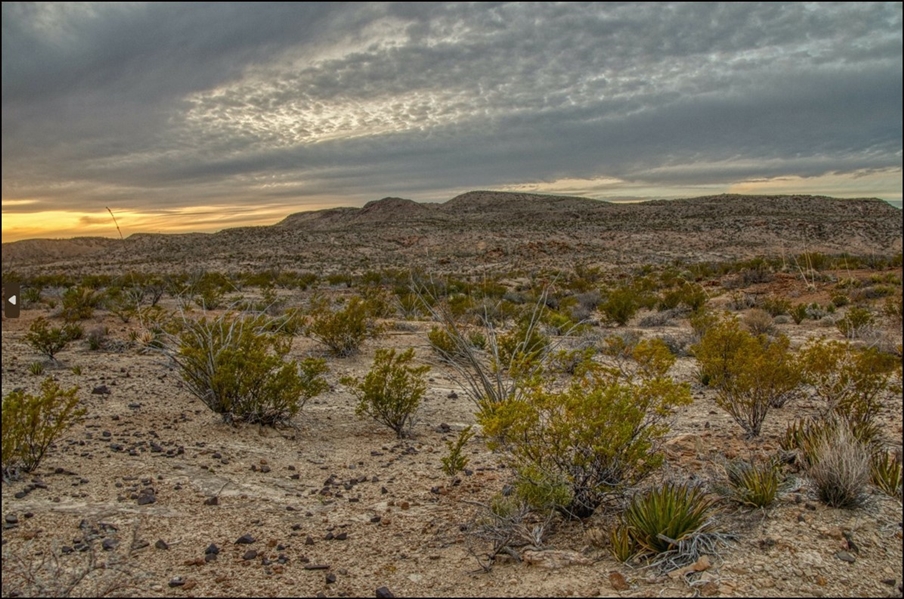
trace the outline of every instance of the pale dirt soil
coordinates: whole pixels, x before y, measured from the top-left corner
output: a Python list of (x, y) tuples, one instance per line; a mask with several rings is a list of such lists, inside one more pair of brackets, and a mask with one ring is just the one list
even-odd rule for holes
[[(550, 569), (506, 559), (481, 572), (461, 529), (475, 513), (474, 501), (485, 501), (510, 480), (499, 456), (487, 451), (479, 436), (466, 446), (473, 474), (455, 484), (439, 470), (446, 443), (473, 420), (473, 407), (451, 369), (435, 363), (425, 337), (431, 322), (405, 322), (349, 359), (329, 359), (331, 391), (310, 401), (296, 420), (300, 430), (225, 425), (182, 387), (178, 372), (160, 354), (142, 355), (127, 343), (129, 329), (136, 327), (101, 311), (83, 327), (108, 325), (114, 347), (90, 352), (81, 340), (59, 354), (62, 365), (47, 370), (65, 386), (78, 385), (88, 413), (84, 422), (65, 433), (32, 476), (2, 487), (3, 515), (16, 515), (19, 523), (3, 530), (3, 595), (15, 591), (14, 575), (54, 553), (64, 572), (85, 562), (87, 553), (60, 554), (84, 536), (81, 521), (97, 530), (93, 543), (98, 559), (121, 564), (78, 585), (76, 595), (101, 591), (119, 568), (127, 585), (112, 594), (167, 596), (311, 596), (370, 596), (383, 585), (399, 596), (695, 596), (899, 596), (902, 573), (902, 502), (872, 491), (865, 508), (848, 511), (823, 506), (800, 474), (772, 508), (756, 511), (725, 505), (719, 519), (723, 530), (737, 532), (739, 541), (722, 549), (709, 570), (683, 578), (625, 566), (592, 540), (607, 530), (612, 515), (602, 512), (583, 522), (559, 522), (546, 546), (582, 553), (592, 564)], [(774, 452), (787, 423), (818, 408), (812, 400), (801, 400), (769, 413), (761, 439), (745, 443), (739, 427), (715, 405), (710, 391), (694, 383), (694, 404), (677, 412), (667, 445), (667, 474), (673, 478), (714, 478), (721, 458)], [(366, 374), (377, 347), (416, 348), (419, 360), (434, 365), (413, 440), (398, 442), (390, 430), (354, 416), (355, 399), (338, 381), (345, 374)], [(29, 374), (28, 365), (41, 359), (21, 340), (31, 321), (46, 310), (24, 310), (22, 319), (2, 321), (2, 394), (20, 386), (34, 391), (42, 378)], [(813, 334), (839, 338), (838, 330), (807, 321), (778, 327), (797, 347)], [(890, 442), (900, 448), (903, 406), (892, 400), (879, 417)], [(643, 335), (690, 339), (688, 321), (679, 319), (667, 327), (635, 329)], [(850, 532), (859, 548), (855, 563), (842, 562), (834, 554), (847, 547), (842, 532)], [(694, 381), (694, 359), (682, 356), (672, 372), (680, 380)], [(323, 351), (314, 340), (296, 337), (292, 357)], [(139, 506), (134, 494), (148, 485), (156, 490), (156, 503)], [(619, 592), (610, 581), (610, 572), (623, 573), (630, 587)], [(47, 485), (18, 499), (14, 497), (36, 478)], [(205, 549), (213, 542), (222, 550), (214, 562), (204, 562)], [(62, 579), (47, 569), (39, 572), (49, 590)], [(811, 301), (792, 284), (781, 292)], [(119, 542), (110, 552), (100, 548), (104, 538)], [(255, 538), (250, 545), (234, 544), (245, 533)], [(99, 384), (108, 386), (109, 395), (90, 394)], [(324, 540), (328, 534), (347, 533), (347, 540)], [(187, 584), (173, 589), (167, 583), (180, 576)], [(205, 505), (205, 499), (219, 494), (219, 505)], [(260, 553), (252, 559), (242, 559), (250, 548)], [(305, 570), (313, 564), (329, 566), (328, 570)], [(601, 328), (595, 334), (611, 334), (621, 330)], [(727, 292), (711, 303), (727, 303)], [(156, 548), (158, 539), (167, 542), (169, 549)]]

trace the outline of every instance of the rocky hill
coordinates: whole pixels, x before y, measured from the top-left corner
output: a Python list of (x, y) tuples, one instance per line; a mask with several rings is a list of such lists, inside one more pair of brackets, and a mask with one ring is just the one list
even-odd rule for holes
[(339, 271), (356, 272), (391, 267), (421, 266), (447, 272), (486, 271), (547, 267), (565, 268), (578, 264), (607, 266), (685, 260), (724, 260), (760, 255), (796, 254), (807, 251), (887, 254), (902, 251), (902, 212), (879, 199), (840, 199), (818, 196), (760, 196), (722, 195), (676, 200), (617, 204), (575, 197), (472, 190), (441, 204), (424, 204), (393, 197), (373, 201), (360, 208), (337, 208), (293, 214), (273, 226), (226, 229), (214, 234), (134, 234), (124, 241), (95, 238), (64, 240), (28, 240), (3, 245), (3, 267), (26, 271), (69, 267), (84, 271), (116, 272), (125, 268), (183, 270), (200, 266), (228, 270), (278, 266), (325, 273)]

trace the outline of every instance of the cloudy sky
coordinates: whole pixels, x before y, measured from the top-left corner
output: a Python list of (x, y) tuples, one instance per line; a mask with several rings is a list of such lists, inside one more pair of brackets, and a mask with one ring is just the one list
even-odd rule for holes
[(716, 193), (805, 193), (902, 199), (902, 4), (563, 4), (102, 4), (2, 4), (2, 239), (117, 234), (106, 208), (112, 208), (125, 235), (141, 231), (211, 231), (230, 226), (273, 223), (291, 212), (339, 205), (354, 206), (389, 195), (438, 202), (472, 189), (528, 190), (615, 200), (684, 197)]

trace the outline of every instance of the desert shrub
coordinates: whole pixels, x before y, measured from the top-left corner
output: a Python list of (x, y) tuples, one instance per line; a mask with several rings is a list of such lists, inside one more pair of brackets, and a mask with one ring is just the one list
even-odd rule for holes
[(362, 381), (345, 376), (341, 382), (349, 387), (359, 401), (356, 411), (357, 416), (368, 416), (392, 429), (400, 439), (408, 436), (413, 425), (415, 416), (427, 387), (424, 377), (430, 366), (415, 367), (410, 365), (414, 357), (414, 350), (410, 348), (398, 355), (394, 349), (378, 349), (371, 369)]
[(681, 309), (689, 311), (694, 311), (698, 310), (704, 306), (708, 298), (706, 293), (702, 286), (692, 283), (682, 282), (677, 288), (666, 291), (662, 296), (657, 305), (658, 310), (662, 311), (667, 310)]
[(442, 360), (451, 362), (464, 357), (465, 348), (460, 347), (445, 329), (440, 327), (434, 326), (428, 333), (428, 340), (432, 348)]
[(104, 294), (103, 303), (107, 310), (116, 315), (125, 323), (128, 323), (137, 313), (146, 292), (144, 288), (138, 285), (127, 285), (125, 286), (114, 286), (107, 288)]
[(891, 297), (887, 299), (883, 307), (883, 314), (894, 324), (900, 326), (902, 322), (902, 309), (904, 309), (904, 303), (902, 303), (902, 295), (899, 294), (895, 297)]
[(470, 424), (460, 432), (455, 442), (447, 441), (448, 455), (441, 458), (443, 472), (449, 476), (453, 476), (464, 469), (469, 462), (469, 458), (461, 453), (466, 443), (475, 435)]
[(523, 381), (519, 394), (507, 398), (478, 413), (478, 421), (483, 427), (491, 448), (507, 450), (523, 484), (538, 486), (566, 486), (569, 492), (567, 501), (555, 507), (569, 517), (588, 517), (608, 496), (622, 493), (626, 487), (635, 484), (659, 467), (663, 459), (658, 450), (661, 440), (669, 429), (666, 418), (672, 408), (690, 403), (690, 394), (687, 386), (675, 383), (666, 373), (674, 360), (667, 349), (643, 345), (637, 353), (638, 365), (636, 372), (626, 372), (591, 362), (583, 366), (565, 389), (544, 382), (536, 377)]
[(758, 301), (758, 307), (765, 311), (770, 315), (774, 317), (783, 314), (789, 313), (792, 308), (791, 303), (789, 300), (783, 297), (772, 295), (767, 295)]
[(58, 352), (63, 350), (69, 342), (80, 337), (80, 329), (70, 324), (59, 327), (53, 327), (45, 317), (38, 317), (30, 326), (24, 338), (27, 343), (40, 354), (47, 356), (51, 360), (56, 361), (55, 357)]
[(780, 446), (784, 451), (796, 453), (797, 461), (805, 468), (809, 468), (815, 461), (815, 457), (823, 444), (829, 442), (837, 433), (838, 427), (844, 427), (853, 434), (855, 438), (873, 453), (881, 452), (883, 435), (879, 426), (871, 420), (861, 420), (833, 413), (825, 417), (809, 418), (804, 418), (790, 424), (780, 442)]
[(71, 287), (64, 292), (62, 296), (62, 307), (61, 316), (68, 322), (74, 322), (90, 318), (93, 314), (94, 309), (98, 306), (102, 298), (102, 296), (92, 289), (87, 287)]
[(809, 307), (805, 304), (800, 303), (795, 305), (790, 311), (790, 315), (792, 318), (795, 324), (800, 324), (809, 317)]
[(691, 314), (688, 319), (696, 341), (699, 342), (710, 329), (719, 323), (719, 317), (711, 311), (704, 308)]
[(78, 407), (79, 400), (76, 396), (78, 386), (64, 391), (52, 378), (48, 377), (42, 382), (40, 394), (35, 396), (22, 390), (14, 390), (2, 399), (2, 465), (4, 481), (14, 477), (19, 471), (32, 472), (37, 468), (53, 442), (67, 429), (84, 415), (85, 410)]
[(95, 351), (100, 349), (105, 345), (108, 332), (107, 326), (99, 326), (88, 331), (86, 338), (90, 350)]
[(774, 461), (753, 463), (742, 460), (732, 460), (725, 465), (726, 481), (725, 494), (733, 500), (744, 505), (761, 508), (771, 505), (776, 497), (783, 481), (780, 464)]
[(288, 422), (308, 400), (326, 390), (327, 384), (321, 375), (327, 370), (324, 360), (308, 358), (299, 363), (284, 361), (291, 345), (291, 337), (267, 332), (268, 317), (262, 316), (252, 317), (227, 314), (216, 318), (185, 322), (177, 338), (177, 347), (169, 347), (168, 352), (177, 365), (189, 391), (228, 423), (246, 422), (273, 425)]
[(627, 324), (634, 316), (640, 307), (641, 300), (639, 292), (630, 286), (623, 286), (612, 289), (608, 292), (604, 300), (599, 304), (599, 309), (602, 313), (608, 322), (623, 326)]
[(729, 305), (732, 310), (741, 311), (755, 307), (757, 303), (756, 297), (752, 294), (739, 291), (735, 291), (730, 294), (729, 300)]
[(818, 444), (810, 457), (810, 463), (807, 473), (816, 487), (818, 498), (829, 506), (841, 508), (854, 508), (862, 505), (866, 497), (865, 490), (870, 480), (870, 471), (871, 461), (869, 448), (855, 436), (845, 424), (833, 428), (822, 442)]
[(896, 452), (880, 451), (873, 454), (871, 461), (871, 480), (873, 485), (889, 496), (900, 498), (902, 497), (902, 462), (900, 449)]
[(834, 413), (857, 420), (871, 420), (881, 408), (883, 400), (891, 396), (894, 390), (894, 377), (900, 366), (900, 361), (873, 348), (858, 349), (845, 342), (820, 340), (809, 342), (799, 353), (803, 379), (824, 402), (823, 415)]
[(743, 318), (743, 322), (749, 331), (755, 335), (770, 335), (775, 332), (774, 319), (767, 311), (760, 309), (754, 308), (747, 313)]
[(518, 363), (535, 361), (538, 357), (547, 352), (550, 346), (550, 339), (540, 331), (538, 319), (532, 317), (523, 319), (512, 330), (498, 337), (498, 355), (499, 363), (502, 368), (509, 368)]
[(330, 310), (325, 300), (313, 301), (310, 316), (310, 322), (307, 328), (307, 334), (326, 345), (330, 353), (338, 357), (347, 357), (357, 352), (365, 339), (378, 336), (380, 329), (374, 322), (363, 300), (358, 297), (353, 297), (347, 301), (344, 308), (334, 311)]
[(20, 295), (22, 304), (22, 309), (29, 309), (39, 304), (42, 300), (41, 287), (33, 286), (22, 286)]
[(635, 496), (623, 516), (625, 525), (637, 546), (647, 553), (658, 554), (677, 549), (680, 542), (695, 534), (704, 532), (710, 524), (709, 514), (713, 504), (699, 487), (668, 482)]
[(784, 335), (771, 340), (763, 336), (754, 336), (740, 328), (736, 319), (727, 319), (711, 329), (692, 350), (700, 365), (701, 378), (716, 390), (716, 403), (729, 414), (745, 431), (748, 437), (759, 436), (763, 422), (770, 408), (783, 406), (795, 393), (801, 382), (800, 367), (789, 350), (789, 341)]
[(838, 293), (833, 295), (831, 299), (831, 305), (837, 308), (843, 307), (849, 304), (850, 300), (847, 295), (842, 293)]
[(45, 367), (44, 363), (40, 362), (34, 362), (29, 365), (29, 371), (32, 375), (39, 376), (45, 373)]
[(873, 327), (875, 320), (872, 314), (868, 309), (855, 306), (849, 308), (843, 318), (837, 321), (836, 325), (839, 331), (848, 339), (854, 340), (862, 337)]

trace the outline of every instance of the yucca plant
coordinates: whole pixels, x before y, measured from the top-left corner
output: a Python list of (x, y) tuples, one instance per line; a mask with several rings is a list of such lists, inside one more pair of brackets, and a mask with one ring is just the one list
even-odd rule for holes
[(637, 546), (628, 527), (623, 523), (619, 523), (611, 528), (609, 533), (610, 549), (613, 556), (620, 562), (627, 562), (633, 558), (637, 553)]
[(884, 451), (873, 454), (871, 462), (871, 479), (873, 484), (883, 492), (890, 496), (900, 498), (902, 497), (902, 461), (900, 451), (892, 453), (887, 451)]
[(736, 460), (728, 463), (725, 467), (727, 479), (727, 495), (732, 499), (744, 505), (755, 507), (766, 507), (774, 501), (783, 481), (783, 477), (779, 465), (774, 461), (763, 463), (752, 463), (742, 460)]
[(712, 500), (707, 499), (702, 489), (686, 484), (676, 484), (670, 482), (634, 497), (625, 514), (625, 523), (638, 546), (644, 551), (657, 554), (676, 549), (681, 541), (696, 533), (703, 532), (710, 526), (709, 512), (713, 504)]

